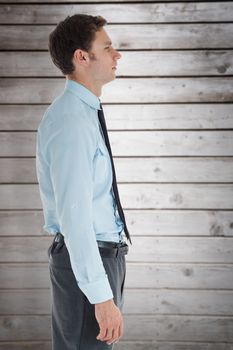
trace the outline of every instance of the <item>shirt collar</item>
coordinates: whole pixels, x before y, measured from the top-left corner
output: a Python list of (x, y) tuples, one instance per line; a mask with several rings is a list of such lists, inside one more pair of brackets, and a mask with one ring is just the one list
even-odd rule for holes
[(101, 109), (100, 106), (100, 99), (93, 93), (83, 85), (75, 81), (68, 79), (66, 79), (65, 89), (71, 91), (86, 103), (90, 106), (96, 109)]

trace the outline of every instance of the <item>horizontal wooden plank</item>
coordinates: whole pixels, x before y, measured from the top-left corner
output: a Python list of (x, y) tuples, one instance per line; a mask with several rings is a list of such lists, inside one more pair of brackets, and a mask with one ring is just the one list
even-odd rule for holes
[[(133, 246), (129, 248), (129, 252), (127, 256), (127, 261), (132, 262), (154, 262), (205, 263), (233, 263), (233, 239), (229, 237), (228, 238), (216, 237), (207, 238), (191, 237), (135, 237), (132, 235)], [(46, 262), (48, 258), (47, 250), (51, 243), (51, 237), (1, 237), (0, 242), (2, 250), (0, 258), (0, 262)], [(197, 278), (196, 276), (192, 276), (192, 278)]]
[[(216, 342), (218, 343), (186, 342), (178, 342), (170, 341), (172, 342), (160, 341), (124, 341), (120, 340), (120, 342), (114, 345), (114, 350), (153, 350), (175, 350), (187, 350), (185, 349), (193, 350), (197, 350), (197, 345), (199, 350), (233, 350), (233, 343), (224, 343)], [(35, 342), (36, 341), (23, 342), (0, 342), (0, 350), (51, 350), (51, 342), (47, 341)]]
[[(134, 156), (138, 157), (143, 156), (226, 156), (233, 156), (233, 133), (230, 129), (225, 131), (128, 131), (123, 134), (119, 131), (114, 132), (109, 132), (109, 136), (113, 154), (115, 156), (122, 156), (126, 157)], [(1, 147), (0, 152), (0, 156), (9, 157), (35, 157), (36, 153), (36, 132), (0, 132), (0, 141)]]
[(14, 342), (0, 342), (0, 350), (42, 350), (40, 349), (47, 350), (51, 350), (51, 341), (41, 341), (37, 342), (33, 341), (23, 342), (25, 341), (16, 342), (12, 341)]
[[(123, 207), (127, 209), (219, 209), (233, 209), (233, 186), (230, 184), (119, 184), (119, 190), (122, 200)], [(42, 209), (38, 185), (26, 185), (28, 184), (14, 185), (0, 185), (0, 209)], [(22, 201), (22, 198), (27, 198), (27, 201)]]
[(50, 328), (51, 320), (50, 316), (30, 316), (24, 315), (26, 316), (0, 316), (0, 324), (1, 330), (0, 337), (0, 341), (7, 341), (12, 340), (10, 341), (35, 340), (46, 340), (50, 339)]
[[(203, 51), (165, 51), (121, 52), (122, 59), (118, 61), (117, 76), (178, 76), (221, 75), (225, 75), (232, 74), (233, 70), (233, 62), (232, 51), (228, 50), (217, 51), (213, 50)], [(5, 77), (25, 76), (26, 77), (49, 77), (62, 76), (62, 73), (53, 64), (47, 52), (0, 52), (0, 58), (2, 65), (0, 68), (0, 76)], [(143, 61), (147, 61), (145, 65), (139, 63)]]
[[(202, 158), (191, 157), (185, 158), (142, 158), (117, 158), (114, 160), (117, 176), (119, 182), (172, 182), (219, 182), (233, 182), (233, 158), (210, 158), (206, 157)], [(9, 169), (15, 173), (15, 168)], [(0, 168), (1, 166), (1, 159), (0, 161)]]
[[(168, 129), (166, 130), (181, 129), (228, 129), (233, 128), (233, 103), (225, 103), (179, 104), (174, 103), (168, 104), (161, 104), (156, 104), (103, 104), (108, 130), (137, 130), (141, 129), (154, 130)], [(0, 130), (5, 131), (18, 130), (36, 131), (44, 113), (48, 106), (46, 105), (0, 105)]]
[[(117, 130), (154, 129), (202, 129), (233, 128), (233, 104), (216, 103), (188, 104), (180, 104), (172, 103), (170, 104), (152, 104), (122, 105), (118, 104), (112, 105), (104, 104), (103, 108), (105, 113), (108, 129), (112, 130), (117, 129)], [(29, 106), (26, 108), (32, 108), (35, 106)]]
[[(135, 236), (139, 235), (162, 236), (233, 236), (233, 216), (231, 211), (198, 211), (184, 210), (186, 211), (176, 210), (171, 211), (167, 210), (155, 210), (157, 211), (149, 210), (150, 211), (142, 210), (125, 210), (125, 216), (131, 233)], [(9, 219), (8, 224), (9, 226)]]
[[(12, 130), (36, 130), (40, 122), (45, 111), (48, 107), (48, 105), (0, 105), (0, 112), (1, 116), (0, 121), (0, 130), (7, 130), (5, 131)], [(233, 109), (233, 103), (232, 105), (232, 111)]]
[(33, 341), (23, 342), (25, 341), (16, 342), (12, 341), (14, 342), (0, 342), (0, 350), (42, 350), (40, 349), (47, 350), (51, 350), (51, 341)]
[[(135, 236), (141, 236), (146, 235), (155, 236), (216, 236), (226, 237), (229, 236), (233, 236), (233, 218), (232, 211), (216, 211), (169, 210), (125, 210), (125, 215), (129, 231)], [(44, 221), (43, 211), (29, 211), (25, 210), (9, 211), (5, 210), (0, 212), (0, 219), (1, 225), (0, 236), (41, 236), (47, 234), (43, 229)]]
[(134, 290), (126, 289), (125, 291), (124, 314), (152, 314), (156, 315), (160, 314), (165, 315), (173, 314), (180, 315), (219, 315), (232, 316), (233, 312), (233, 291), (213, 291), (171, 290), (151, 290), (142, 289)]
[[(109, 24), (106, 29), (112, 40), (114, 46), (118, 49), (182, 49), (205, 48), (232, 48), (233, 23), (200, 23), (170, 24), (129, 24), (113, 25)], [(47, 50), (48, 46), (48, 39), (49, 33), (56, 27), (49, 25), (2, 25), (0, 32), (0, 50)]]
[[(125, 288), (138, 288), (138, 286), (143, 286), (143, 288), (162, 288), (171, 289), (175, 288), (200, 289), (215, 289), (219, 290), (224, 289), (232, 289), (233, 283), (233, 276), (232, 265), (222, 264), (205, 264), (203, 265), (199, 263), (193, 264), (184, 263), (179, 264), (173, 263), (172, 264), (166, 263), (158, 263), (154, 264), (150, 263), (127, 263), (127, 271)], [(8, 281), (8, 277), (16, 278), (15, 282), (9, 280), (13, 285), (17, 285), (18, 278), (12, 268), (11, 272), (11, 276), (8, 275), (6, 280)], [(25, 278), (25, 283), (30, 284), (28, 285), (35, 283), (32, 276), (32, 282)], [(20, 267), (15, 271), (20, 271)], [(193, 278), (193, 276), (198, 276), (198, 278)], [(20, 280), (18, 284), (21, 284)]]
[[(125, 315), (124, 320), (124, 334), (121, 340), (144, 340), (201, 341), (215, 341), (219, 342), (226, 341), (233, 342), (233, 336), (232, 329), (233, 325), (233, 317), (209, 316), (162, 316), (158, 315), (152, 316), (146, 316), (142, 315), (135, 317), (135, 315)], [(33, 340), (45, 340), (50, 338), (50, 316), (1, 316), (0, 321), (1, 330), (0, 337), (0, 341)]]
[[(198, 290), (171, 290), (161, 289), (157, 290), (147, 289), (125, 289), (124, 294), (124, 307), (123, 312), (126, 314), (155, 314), (172, 315), (170, 314), (181, 315), (220, 315), (231, 316), (233, 313), (233, 291), (208, 291)], [(0, 315), (43, 315), (50, 314), (51, 310), (51, 293), (49, 289), (42, 289), (38, 290), (0, 290)]]
[(233, 337), (233, 333), (231, 332), (233, 324), (233, 317), (228, 317), (188, 316), (144, 316), (136, 317), (132, 315), (125, 315), (125, 332), (124, 339), (132, 339), (141, 340), (152, 339), (156, 340), (199, 341), (232, 341)]
[(114, 4), (80, 4), (76, 5), (70, 4), (61, 4), (37, 5), (39, 4), (21, 6), (19, 5), (2, 5), (0, 9), (0, 24), (56, 24), (67, 16), (77, 13), (82, 14), (91, 13), (94, 17), (100, 14), (110, 23), (145, 23), (181, 22), (222, 21), (231, 21), (233, 14), (233, 3), (224, 2), (197, 3), (193, 2), (187, 3), (184, 7), (183, 3), (171, 4), (162, 3), (158, 4), (128, 4), (124, 3)]
[[(193, 182), (206, 182), (210, 183), (221, 182), (233, 182), (233, 158), (207, 157), (200, 158), (196, 157), (180, 158), (176, 157), (168, 158), (143, 158), (139, 157), (135, 158), (130, 158), (126, 157), (122, 158), (115, 158), (114, 160), (118, 182), (162, 182), (184, 182), (188, 183)], [(0, 167), (1, 171), (0, 176), (0, 183), (37, 183), (35, 158), (0, 158)]]
[(121, 184), (119, 187), (122, 199), (122, 203), (125, 203), (125, 208), (140, 209), (154, 209), (152, 208), (162, 209), (180, 208), (191, 209), (195, 208), (198, 209), (233, 209), (233, 189), (232, 185), (213, 184), (144, 184), (132, 184), (131, 186), (126, 184)]
[[(127, 262), (127, 268), (125, 288), (148, 288), (161, 289), (159, 288), (172, 289), (182, 288), (189, 289), (198, 289), (202, 290), (209, 289), (221, 290), (228, 289), (233, 290), (233, 273), (232, 264), (206, 264), (197, 263), (193, 264), (185, 263), (133, 263)], [(0, 263), (0, 282), (1, 288), (8, 289), (31, 288), (35, 289), (50, 288), (49, 273), (48, 263)], [(192, 278), (196, 276), (199, 278)]]
[[(201, 77), (189, 78), (126, 78), (116, 79), (103, 88), (103, 93), (100, 101), (107, 103), (146, 103), (203, 102), (232, 102), (233, 98), (233, 93), (232, 89), (233, 81), (233, 77), (211, 77), (207, 78)], [(21, 78), (2, 78), (0, 81), (0, 103), (9, 104), (16, 103), (50, 103), (63, 91), (65, 84), (65, 78), (29, 78), (25, 79)]]
[(50, 314), (51, 310), (51, 293), (50, 289), (25, 290), (9, 290), (0, 290), (0, 315), (21, 315), (25, 314), (30, 315), (43, 315)]
[[(118, 77), (130, 76), (177, 76), (222, 75), (226, 75), (233, 74), (233, 56), (231, 50), (224, 50), (218, 51), (214, 50), (186, 51), (171, 51), (166, 50), (162, 51), (129, 51), (121, 52), (122, 58), (118, 61), (118, 65), (116, 73)], [(62, 74), (57, 67), (53, 64), (48, 52), (15, 52), (0, 52), (0, 60), (2, 64), (0, 68), (0, 76), (3, 77), (60, 77)], [(148, 63), (143, 65), (140, 63), (144, 61)]]
[[(133, 237), (133, 247), (130, 247), (128, 257), (128, 261), (157, 262), (187, 262), (200, 263), (204, 262), (209, 263), (233, 263), (233, 246), (231, 238), (220, 238), (214, 237), (210, 238), (176, 237), (175, 238), (169, 237)], [(12, 256), (15, 256), (14, 250)], [(194, 275), (193, 278), (197, 278)]]
[(232, 102), (233, 98), (232, 83), (233, 85), (233, 78), (229, 77), (220, 77), (204, 78), (196, 77), (194, 78), (148, 78), (130, 79), (132, 78), (124, 79), (117, 79), (108, 86), (103, 88), (103, 94), (102, 101), (106, 102), (110, 101), (115, 103), (120, 101), (125, 103), (130, 102), (148, 102), (152, 103), (159, 102), (223, 102), (227, 101)]
[[(10, 288), (23, 288), (21, 289), (28, 288), (38, 289), (45, 288), (50, 288), (49, 270), (48, 263), (38, 264), (33, 263), (27, 264), (20, 263), (20, 264), (9, 263), (9, 264), (0, 264), (0, 282), (1, 288), (9, 289)], [(227, 271), (225, 275), (229, 275), (230, 271)]]

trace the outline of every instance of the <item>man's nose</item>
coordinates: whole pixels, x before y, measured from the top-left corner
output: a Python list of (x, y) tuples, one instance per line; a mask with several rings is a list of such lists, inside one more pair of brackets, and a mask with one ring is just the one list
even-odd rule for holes
[(116, 50), (116, 58), (119, 59), (120, 59), (122, 55)]

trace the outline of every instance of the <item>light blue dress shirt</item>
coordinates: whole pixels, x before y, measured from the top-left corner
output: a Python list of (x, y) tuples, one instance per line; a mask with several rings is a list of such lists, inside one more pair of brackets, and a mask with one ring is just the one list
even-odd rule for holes
[(113, 294), (102, 261), (97, 244), (97, 240), (120, 242), (124, 240), (124, 225), (117, 210), (112, 187), (112, 174), (111, 161), (103, 138), (97, 112), (100, 107), (100, 99), (83, 85), (71, 80), (66, 80), (65, 88), (62, 94), (53, 101), (46, 111), (38, 127), (36, 147), (36, 169), (45, 222), (43, 229), (52, 235), (59, 231), (63, 234), (70, 258), (73, 271), (79, 287), (93, 305), (113, 298)]

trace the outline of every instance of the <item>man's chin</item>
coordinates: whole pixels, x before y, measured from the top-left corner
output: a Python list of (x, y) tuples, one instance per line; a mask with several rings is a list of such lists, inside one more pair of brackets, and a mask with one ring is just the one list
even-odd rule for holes
[(113, 76), (109, 76), (108, 79), (105, 80), (104, 84), (106, 84), (116, 79), (116, 75), (114, 74), (111, 75)]

